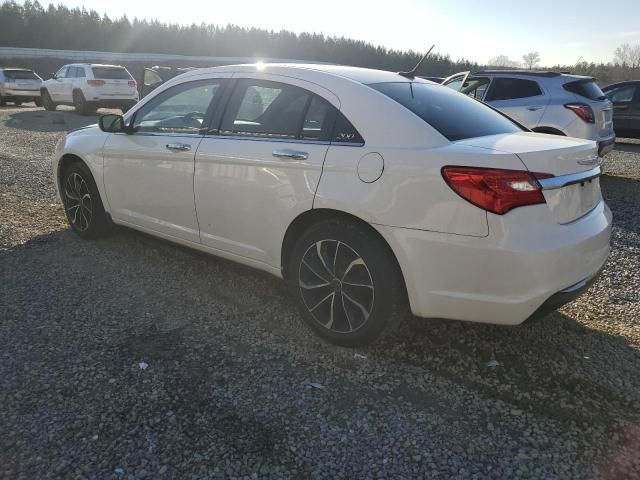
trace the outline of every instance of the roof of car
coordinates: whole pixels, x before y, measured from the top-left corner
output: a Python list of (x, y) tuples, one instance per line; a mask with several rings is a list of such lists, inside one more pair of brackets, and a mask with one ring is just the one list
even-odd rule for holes
[(32, 69), (16, 67), (0, 67), (0, 70), (5, 71), (26, 71), (33, 72), (33, 70)]
[(541, 71), (529, 70), (513, 70), (506, 69), (502, 70), (483, 70), (472, 72), (475, 76), (477, 74), (494, 75), (504, 74), (515, 75), (532, 76), (543, 77), (556, 77), (560, 76), (564, 74), (569, 74), (570, 72)]
[(259, 63), (253, 64), (230, 65), (194, 70), (188, 73), (227, 72), (243, 72), (248, 73), (263, 72), (267, 73), (271, 71), (275, 73), (296, 72), (299, 74), (310, 73), (322, 73), (336, 77), (340, 77), (364, 84), (369, 84), (391, 82), (407, 82), (414, 81), (427, 82), (417, 77), (411, 81), (395, 72), (364, 68), (338, 65), (282, 63)]
[(604, 87), (602, 87), (602, 90), (609, 90), (613, 88), (630, 85), (640, 85), (640, 80), (631, 80), (627, 81), (619, 82), (611, 84), (610, 84)]

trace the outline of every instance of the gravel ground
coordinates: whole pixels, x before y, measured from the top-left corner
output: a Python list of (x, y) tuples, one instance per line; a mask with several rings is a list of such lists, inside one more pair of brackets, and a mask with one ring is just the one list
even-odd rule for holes
[(47, 157), (63, 132), (91, 121), (70, 111), (53, 113), (27, 108), (0, 108), (0, 478), (198, 479), (213, 478), (476, 478), (613, 479), (640, 478), (640, 183), (640, 143), (621, 143), (606, 161), (602, 189), (615, 215), (612, 256), (602, 276), (586, 295), (545, 320), (515, 328), (412, 319), (376, 347), (353, 350), (325, 345), (304, 328), (281, 282), (262, 273), (124, 229), (101, 241), (84, 242), (69, 232), (53, 190)]

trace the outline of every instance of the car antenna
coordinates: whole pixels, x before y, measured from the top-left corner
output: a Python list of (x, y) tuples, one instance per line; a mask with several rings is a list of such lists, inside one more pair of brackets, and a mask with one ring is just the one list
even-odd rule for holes
[(414, 79), (417, 71), (422, 64), (428, 57), (435, 46), (435, 43), (420, 60), (415, 66), (412, 70), (405, 72), (398, 72), (398, 74), (409, 79)]

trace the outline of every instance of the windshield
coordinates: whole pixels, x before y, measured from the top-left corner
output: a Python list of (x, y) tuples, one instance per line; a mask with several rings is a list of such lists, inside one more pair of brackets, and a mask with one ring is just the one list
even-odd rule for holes
[(370, 86), (391, 98), (410, 110), (434, 128), (450, 141), (498, 134), (519, 132), (523, 130), (514, 122), (480, 102), (449, 88), (430, 84), (401, 82), (372, 84)]
[(29, 70), (4, 70), (4, 74), (7, 79), (19, 79), (38, 80), (39, 78), (33, 71)]
[(121, 67), (92, 67), (94, 78), (99, 79), (113, 79), (128, 80), (132, 79), (132, 78), (128, 71)]

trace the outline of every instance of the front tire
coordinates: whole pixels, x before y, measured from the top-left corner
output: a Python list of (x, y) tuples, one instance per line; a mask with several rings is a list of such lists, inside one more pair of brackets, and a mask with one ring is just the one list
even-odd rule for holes
[(17, 106), (21, 106), (23, 102), (19, 100), (15, 101), (14, 100), (14, 105)]
[(407, 313), (407, 305), (403, 279), (395, 258), (386, 243), (371, 229), (358, 223), (336, 219), (319, 222), (305, 231), (297, 241), (289, 260), (286, 272), (287, 282), (297, 302), (305, 322), (313, 331), (326, 340), (337, 345), (355, 347), (372, 343), (398, 323)]
[(70, 225), (74, 232), (84, 239), (92, 239), (101, 237), (108, 233), (110, 224), (93, 177), (88, 167), (83, 162), (76, 162), (65, 168), (62, 175), (60, 188), (66, 215)]
[(0, 107), (2, 107), (6, 105), (6, 101), (4, 97), (1, 94), (0, 97)]
[(38, 106), (39, 108), (43, 107), (43, 103), (41, 98), (38, 98), (34, 99), (34, 104), (35, 104), (37, 108)]
[(82, 91), (77, 90), (73, 92), (73, 101), (76, 112), (82, 116), (86, 116), (93, 112), (86, 99)]
[(55, 111), (56, 109), (56, 105), (53, 101), (48, 91), (47, 92), (46, 90), (42, 92), (41, 97), (41, 101), (44, 108), (48, 111)]

